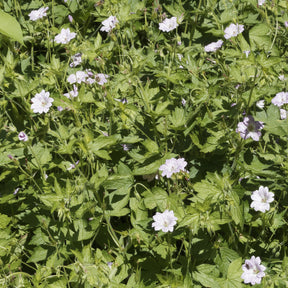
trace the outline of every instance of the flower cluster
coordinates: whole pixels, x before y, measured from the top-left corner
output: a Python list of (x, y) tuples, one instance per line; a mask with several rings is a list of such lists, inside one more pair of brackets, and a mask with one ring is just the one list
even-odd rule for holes
[(50, 95), (50, 93), (45, 91), (46, 90), (42, 90), (41, 92), (36, 94), (31, 100), (33, 104), (31, 105), (31, 109), (32, 109), (34, 113), (38, 113), (42, 114), (43, 113), (47, 113), (52, 105), (52, 103), (54, 100), (54, 99), (49, 97)]
[(250, 206), (252, 209), (253, 207), (255, 211), (260, 211), (262, 212), (269, 211), (270, 207), (270, 203), (274, 201), (274, 193), (270, 192), (268, 187), (259, 186), (259, 190), (254, 191), (251, 196), (252, 201)]
[(37, 10), (30, 11), (32, 12), (28, 15), (30, 20), (33, 21), (35, 21), (41, 19), (46, 16), (47, 16), (47, 10), (49, 10), (49, 7), (42, 7)]
[(169, 32), (177, 28), (178, 27), (177, 18), (178, 17), (172, 17), (171, 19), (167, 18), (161, 23), (159, 23), (159, 30), (163, 31), (164, 32)]
[(225, 35), (224, 33), (224, 38), (226, 39), (230, 39), (232, 37), (236, 37), (236, 36), (244, 31), (244, 25), (234, 24), (233, 23), (229, 25), (224, 31)]
[(253, 117), (254, 116), (249, 115), (248, 116), (244, 118), (243, 122), (239, 122), (236, 131), (238, 133), (240, 133), (240, 137), (246, 140), (247, 139), (251, 137), (254, 141), (259, 141), (261, 134), (260, 129), (261, 131), (264, 127), (264, 123), (260, 121), (255, 121)]
[(86, 72), (82, 71), (78, 71), (74, 74), (70, 74), (67, 79), (67, 81), (71, 84), (77, 83), (79, 84), (83, 82), (86, 82), (86, 80), (88, 76), (88, 74)]
[(261, 261), (260, 257), (258, 257), (252, 256), (250, 260), (245, 260), (245, 264), (242, 265), (242, 268), (243, 272), (241, 276), (241, 277), (244, 281), (245, 284), (249, 284), (249, 283), (253, 285), (258, 284), (260, 284), (262, 279), (265, 275), (266, 266), (260, 265)]
[(155, 230), (156, 231), (162, 230), (164, 232), (169, 232), (167, 231), (173, 232), (174, 228), (175, 225), (178, 218), (174, 216), (174, 212), (172, 211), (166, 210), (162, 213), (157, 212), (153, 217), (154, 223), (153, 221), (152, 226)]
[(71, 84), (77, 83), (80, 84), (83, 82), (87, 84), (92, 84), (96, 82), (96, 83), (100, 85), (104, 85), (106, 83), (109, 76), (105, 74), (99, 73), (94, 75), (90, 70), (86, 70), (86, 72), (84, 71), (78, 71), (74, 74), (70, 74), (67, 79), (67, 81)]
[(171, 178), (171, 177), (174, 173), (178, 173), (182, 171), (185, 171), (185, 166), (186, 168), (187, 163), (184, 158), (174, 159), (176, 158), (172, 158), (167, 160), (166, 160), (165, 164), (161, 165), (159, 168), (160, 171), (162, 171), (162, 175), (163, 177), (166, 176), (167, 178)]

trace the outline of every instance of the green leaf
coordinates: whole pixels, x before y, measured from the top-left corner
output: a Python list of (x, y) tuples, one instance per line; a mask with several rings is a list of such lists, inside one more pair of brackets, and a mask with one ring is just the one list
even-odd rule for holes
[(181, 127), (185, 128), (184, 127), (185, 123), (186, 125), (185, 110), (180, 108), (176, 107), (174, 111), (173, 110), (171, 117), (170, 115), (170, 120), (172, 123), (172, 128), (177, 129)]
[(0, 25), (0, 33), (1, 33), (21, 43), (22, 44), (24, 44), (23, 40), (23, 36), (22, 31), (20, 25), (15, 18), (4, 12), (5, 11), (0, 10), (0, 20), (1, 18)]
[(36, 158), (32, 159), (32, 162), (36, 167), (41, 168), (37, 166), (39, 165), (42, 166), (49, 163), (52, 159), (52, 156), (48, 148), (43, 147), (41, 143), (37, 143), (31, 147), (32, 153), (32, 155)]
[(0, 229), (3, 229), (7, 227), (10, 221), (10, 219), (7, 215), (3, 214), (0, 214)]
[(100, 136), (93, 141), (88, 144), (88, 148), (91, 152), (95, 152), (100, 150), (101, 149), (105, 147), (106, 148), (110, 147), (110, 146), (114, 145), (118, 142), (119, 138), (118, 136), (114, 135), (112, 136)]
[(244, 220), (242, 212), (240, 208), (241, 208), (239, 198), (237, 194), (234, 190), (230, 190), (232, 191), (229, 191), (229, 196), (230, 196), (232, 201), (229, 201), (229, 207), (233, 221), (236, 223), (234, 224), (240, 224), (242, 228), (244, 224)]
[(197, 272), (193, 272), (193, 276), (194, 280), (198, 281), (200, 283), (205, 287), (222, 288), (218, 283), (215, 278), (211, 277), (211, 275)]
[(45, 260), (47, 258), (48, 250), (40, 246), (36, 247), (32, 253), (31, 257), (28, 259), (27, 263), (31, 263), (32, 262), (37, 263), (37, 262)]
[(80, 241), (86, 240), (91, 238), (95, 235), (95, 227), (93, 227), (94, 229), (90, 229), (93, 228), (89, 225), (90, 223), (83, 219), (75, 219), (74, 222), (74, 226), (76, 231), (78, 235), (78, 236), (77, 240)]
[(144, 202), (145, 206), (149, 209), (154, 209), (158, 205), (161, 211), (167, 207), (168, 195), (166, 191), (159, 187), (155, 187), (152, 189), (152, 193), (151, 191), (145, 191), (143, 194), (144, 198)]

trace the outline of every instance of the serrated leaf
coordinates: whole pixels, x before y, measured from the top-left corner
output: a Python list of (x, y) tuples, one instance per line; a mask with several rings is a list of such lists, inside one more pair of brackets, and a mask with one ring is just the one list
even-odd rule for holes
[(32, 146), (31, 148), (32, 152), (32, 155), (36, 158), (32, 159), (32, 162), (36, 167), (41, 168), (37, 166), (40, 165), (42, 166), (49, 163), (52, 159), (52, 156), (48, 148), (44, 147), (43, 147), (41, 143), (37, 143), (37, 144)]
[(172, 128), (175, 129), (182, 127), (186, 124), (185, 111), (185, 110), (178, 107), (176, 107), (174, 111), (173, 111), (171, 116), (169, 117), (171, 122), (172, 122)]
[(197, 272), (193, 272), (193, 279), (199, 282), (200, 283), (205, 287), (222, 288), (215, 279), (212, 278), (211, 275), (209, 275), (202, 273)]
[(48, 250), (40, 246), (36, 247), (32, 253), (32, 254), (28, 260), (27, 263), (32, 263), (30, 262), (36, 263), (42, 261), (46, 259), (48, 254)]

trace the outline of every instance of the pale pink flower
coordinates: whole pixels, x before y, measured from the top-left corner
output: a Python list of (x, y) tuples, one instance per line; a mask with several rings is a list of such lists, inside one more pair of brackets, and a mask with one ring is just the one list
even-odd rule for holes
[(232, 37), (236, 37), (236, 36), (244, 31), (244, 25), (234, 24), (233, 23), (229, 25), (224, 31), (225, 35), (224, 36), (225, 39), (230, 39)]
[(288, 103), (288, 92), (280, 92), (278, 93), (277, 93), (275, 97), (271, 100), (272, 104), (277, 105), (275, 106), (281, 107), (283, 105)]
[(166, 210), (162, 213), (157, 212), (153, 217), (153, 220), (156, 221), (152, 223), (152, 227), (154, 227), (155, 231), (157, 231), (161, 230), (164, 232), (169, 232), (167, 231), (173, 232), (175, 226), (177, 222), (176, 221), (178, 218), (174, 216), (174, 212), (172, 211)]
[(103, 85), (107, 82), (109, 81), (107, 80), (109, 77), (108, 75), (100, 73), (96, 74), (95, 75), (96, 83), (100, 85)]
[(159, 30), (164, 31), (162, 32), (167, 32), (171, 31), (175, 29), (179, 26), (177, 22), (177, 17), (172, 17), (171, 19), (167, 18), (161, 23), (159, 23)]
[(71, 57), (72, 59), (72, 61), (69, 66), (72, 67), (72, 68), (77, 66), (81, 64), (82, 62), (82, 57), (81, 59), (82, 54), (80, 53), (78, 53), (76, 54)]
[(101, 27), (100, 31), (110, 32), (113, 28), (115, 28), (117, 23), (119, 23), (119, 22), (116, 17), (117, 16), (110, 16), (110, 17), (103, 21), (102, 23), (103, 27)]
[(245, 54), (245, 55), (247, 59), (250, 53), (250, 50), (246, 50), (242, 52)]
[(246, 140), (247, 139), (251, 137), (254, 141), (259, 141), (261, 134), (260, 129), (261, 131), (264, 127), (264, 123), (260, 121), (255, 121), (253, 117), (254, 116), (249, 115), (248, 116), (244, 118), (243, 122), (239, 122), (236, 131), (238, 133), (240, 133), (240, 137)]
[(213, 42), (209, 44), (204, 47), (205, 52), (215, 52), (222, 46), (223, 42), (222, 40), (218, 40), (217, 42)]
[(159, 170), (162, 171), (162, 175), (163, 177), (166, 176), (167, 178), (171, 178), (171, 177), (174, 173), (178, 173), (182, 171), (184, 172), (186, 171), (185, 168), (187, 164), (187, 163), (184, 158), (174, 159), (176, 158), (170, 158), (172, 159), (167, 159), (165, 163), (159, 167)]
[(30, 11), (32, 12), (28, 15), (30, 19), (30, 20), (35, 21), (40, 19), (46, 16), (47, 16), (46, 11), (50, 8), (48, 7), (42, 7), (37, 10)]
[(72, 96), (73, 98), (78, 96), (78, 89), (76, 85), (74, 83), (73, 85), (73, 90), (67, 93), (63, 94), (63, 95), (69, 99), (71, 99)]
[(274, 193), (270, 192), (268, 187), (259, 186), (259, 190), (254, 191), (251, 196), (252, 201), (253, 200), (250, 206), (252, 209), (253, 207), (255, 211), (260, 211), (264, 213), (265, 211), (269, 211), (270, 207), (270, 203), (274, 201)]
[(260, 257), (258, 257), (252, 256), (250, 260), (245, 260), (245, 264), (243, 265), (242, 266), (243, 273), (241, 276), (241, 277), (244, 281), (245, 284), (249, 284), (250, 283), (251, 285), (260, 284), (262, 279), (265, 275), (266, 266), (260, 265), (261, 261)]
[(18, 138), (20, 141), (24, 141), (24, 142), (28, 141), (28, 137), (26, 133), (22, 131), (18, 134)]
[(70, 74), (67, 79), (67, 81), (71, 84), (77, 83), (79, 84), (83, 82), (86, 82), (86, 77), (87, 79), (88, 75), (86, 72), (82, 71), (78, 71), (74, 74)]
[(54, 99), (49, 97), (50, 93), (45, 91), (46, 90), (42, 90), (41, 92), (36, 94), (31, 100), (33, 104), (31, 105), (31, 109), (32, 109), (34, 113), (38, 113), (42, 114), (43, 113), (47, 113), (52, 105), (52, 103), (54, 100)]
[(280, 109), (280, 116), (281, 120), (285, 120), (287, 117), (287, 110), (283, 109)]
[(57, 43), (64, 44), (68, 44), (70, 41), (71, 40), (75, 38), (77, 34), (74, 32), (70, 32), (70, 29), (69, 28), (65, 29), (63, 28), (60, 33), (61, 34), (56, 35), (55, 38), (55, 42)]
[(256, 106), (261, 109), (263, 109), (265, 106), (265, 100), (260, 100), (256, 102)]

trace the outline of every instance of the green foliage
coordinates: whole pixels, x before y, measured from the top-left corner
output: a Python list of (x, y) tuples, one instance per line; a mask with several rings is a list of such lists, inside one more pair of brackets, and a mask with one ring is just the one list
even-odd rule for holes
[(0, 33), (21, 43), (22, 44), (24, 44), (23, 39), (23, 37), (21, 27), (15, 18), (1, 10), (0, 11), (0, 17), (1, 21), (0, 26)]
[[(264, 5), (257, 5), (257, 0), (241, 1), (216, 0), (190, 1), (125, 0), (87, 1), (17, 1), (3, 0), (0, 4), (0, 47), (0, 110), (1, 114), (0, 181), (0, 287), (68, 287), (73, 288), (112, 287), (193, 287), (234, 288), (247, 287), (241, 277), (245, 260), (258, 255), (266, 269), (265, 276), (257, 287), (288, 287), (287, 226), (288, 121), (281, 110), (271, 102), (277, 93), (286, 92), (288, 75), (287, 52), (287, 1), (266, 1)], [(243, 139), (236, 130), (249, 114), (265, 125), (257, 142), (251, 138)], [(256, 211), (251, 207), (251, 194), (261, 186), (268, 187), (274, 198), (266, 212)], [(172, 210), (177, 220), (172, 232), (156, 231), (152, 226), (154, 214)], [(47, 113), (33, 112), (31, 100), (42, 90), (49, 92), (53, 102)], [(159, 168), (173, 158), (186, 160), (186, 168), (166, 178)], [(244, 32), (226, 40), (224, 30), (232, 23), (244, 25)], [(63, 28), (75, 32), (77, 36), (64, 44), (56, 43), (55, 38)], [(176, 16), (178, 27), (168, 32), (159, 30), (159, 23)], [(116, 16), (118, 21), (110, 32), (102, 31), (102, 22), (110, 16)], [(47, 15), (35, 21), (29, 19), (29, 12), (48, 6)], [(68, 77), (79, 71), (87, 72), (86, 81), (67, 82)], [(222, 39), (223, 45), (215, 52), (206, 52), (204, 46)], [(82, 63), (71, 65), (76, 53), (81, 53)], [(76, 88), (79, 95), (70, 98), (63, 95)], [(19, 134), (23, 130), (29, 139), (23, 142)], [(261, 109), (258, 100), (265, 100), (265, 105)], [(101, 74), (106, 74), (105, 83), (101, 83)], [(280, 107), (287, 110), (287, 102)]]

